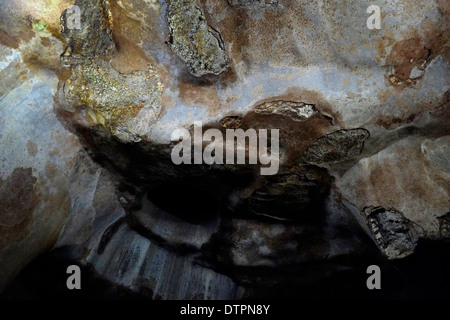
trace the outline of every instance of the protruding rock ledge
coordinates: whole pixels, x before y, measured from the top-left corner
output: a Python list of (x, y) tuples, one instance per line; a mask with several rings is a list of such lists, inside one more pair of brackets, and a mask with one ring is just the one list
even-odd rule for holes
[(157, 70), (149, 63), (146, 71), (123, 74), (116, 70), (110, 62), (112, 57), (117, 51), (116, 45), (113, 39), (113, 28), (112, 19), (108, 0), (87, 1), (79, 0), (75, 3), (81, 8), (84, 21), (80, 30), (66, 28), (66, 15), (64, 12), (61, 19), (63, 34), (67, 42), (67, 46), (61, 57), (63, 65), (71, 69), (72, 74), (65, 82), (61, 81), (58, 96), (58, 102), (61, 108), (70, 112), (76, 111), (80, 114), (84, 112), (85, 122), (95, 125), (101, 125), (117, 138), (124, 142), (138, 142), (149, 132), (151, 124), (156, 120), (161, 110), (161, 99), (163, 87)]
[(301, 121), (305, 120), (318, 113), (318, 111), (314, 105), (301, 102), (285, 101), (279, 100), (277, 101), (269, 102), (258, 105), (255, 109), (255, 113), (268, 114), (277, 114), (284, 115), (289, 117), (295, 121)]
[(349, 160), (357, 156), (361, 153), (364, 146), (364, 141), (371, 135), (366, 129), (358, 128), (359, 129), (344, 130), (340, 130), (326, 135), (317, 140), (306, 152), (302, 160), (308, 163), (319, 165), (324, 164), (330, 164), (339, 162)]
[(380, 207), (365, 207), (362, 212), (366, 220), (374, 238), (375, 242), (383, 254), (390, 259), (398, 259), (403, 258), (413, 253), (419, 239), (418, 232), (411, 221), (404, 217), (402, 213), (394, 209), (387, 209)]

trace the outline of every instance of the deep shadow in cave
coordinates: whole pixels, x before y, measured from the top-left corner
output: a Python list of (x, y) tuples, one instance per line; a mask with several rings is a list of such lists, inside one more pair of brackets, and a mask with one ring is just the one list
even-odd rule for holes
[(184, 182), (175, 182), (173, 183), (162, 184), (155, 187), (151, 188), (147, 194), (147, 198), (160, 209), (183, 220), (193, 224), (200, 224), (214, 218), (218, 210), (218, 205), (217, 196), (212, 189), (208, 189), (197, 182), (196, 184)]
[[(388, 261), (379, 257), (365, 261), (337, 260), (326, 265), (318, 265), (302, 266), (298, 268), (299, 275), (307, 276), (308, 271), (323, 274), (323, 278), (311, 284), (273, 287), (269, 290), (265, 289), (261, 290), (255, 287), (254, 296), (247, 296), (246, 299), (261, 298), (268, 298), (278, 300), (323, 299), (450, 299), (450, 243), (438, 243), (430, 241), (421, 241), (417, 247), (415, 254), (400, 261)], [(82, 290), (67, 290), (66, 285), (67, 276), (66, 271), (67, 266), (76, 263), (66, 256), (66, 252), (71, 248), (61, 248), (42, 255), (30, 263), (10, 284), (0, 295), (0, 300), (15, 300), (19, 299), (86, 300), (96, 299), (103, 300), (117, 299), (122, 300), (138, 300), (151, 299), (153, 293), (144, 291), (135, 293), (125, 288), (113, 285), (109, 282), (99, 278), (90, 266), (82, 267)], [(367, 277), (366, 270), (367, 266), (378, 262), (382, 271), (382, 290), (368, 290), (365, 285)], [(330, 278), (326, 276), (330, 268), (343, 267), (343, 271), (339, 275)], [(272, 273), (273, 279), (277, 276)]]

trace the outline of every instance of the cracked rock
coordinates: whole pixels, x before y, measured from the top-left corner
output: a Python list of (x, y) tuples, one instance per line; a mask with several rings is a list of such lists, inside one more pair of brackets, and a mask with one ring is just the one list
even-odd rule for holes
[(380, 207), (367, 207), (363, 209), (362, 213), (365, 217), (372, 234), (377, 245), (385, 256), (390, 259), (399, 259), (412, 254), (417, 244), (419, 238), (418, 233), (415, 229), (414, 225), (411, 221), (404, 217), (402, 213), (393, 209), (387, 209)]
[(364, 146), (364, 142), (370, 135), (367, 130), (359, 128), (360, 129), (342, 130), (325, 135), (315, 142), (305, 153), (303, 160), (308, 163), (319, 165), (324, 164), (330, 164), (339, 162), (349, 160), (357, 156), (361, 153)]
[(225, 50), (224, 43), (219, 33), (208, 26), (204, 13), (201, 7), (197, 4), (196, 0), (172, 0), (169, 5), (168, 12), (168, 20), (170, 35), (169, 45), (172, 49), (187, 65), (192, 74), (199, 77), (210, 74), (217, 75), (225, 71), (228, 65), (228, 59)]

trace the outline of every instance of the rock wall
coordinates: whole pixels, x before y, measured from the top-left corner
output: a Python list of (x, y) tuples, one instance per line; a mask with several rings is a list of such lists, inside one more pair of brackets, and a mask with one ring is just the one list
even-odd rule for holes
[[(117, 0), (36, 1), (14, 0), (0, 2), (0, 289), (4, 289), (25, 266), (37, 256), (52, 249), (66, 250), (74, 261), (93, 268), (93, 272), (110, 283), (157, 299), (235, 299), (268, 294), (272, 286), (288, 288), (338, 276), (373, 258), (381, 263), (411, 256), (421, 241), (446, 242), (449, 238), (450, 187), (449, 148), (449, 6), (443, 1), (377, 1), (384, 14), (380, 31), (366, 28), (368, 1), (336, 1)], [(224, 134), (230, 129), (279, 129), (280, 163), (277, 175), (261, 176), (259, 164), (175, 165), (171, 159), (172, 132), (179, 127), (192, 131), (197, 122)], [(74, 4), (80, 9), (80, 29), (70, 27), (73, 12), (68, 8)]]

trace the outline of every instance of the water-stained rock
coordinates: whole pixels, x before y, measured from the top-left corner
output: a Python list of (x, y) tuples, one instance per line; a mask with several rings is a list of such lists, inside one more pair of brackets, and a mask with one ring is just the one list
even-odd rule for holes
[(0, 210), (0, 227), (12, 227), (21, 223), (32, 214), (33, 198), (33, 185), (36, 180), (31, 173), (32, 169), (16, 168), (5, 182), (0, 181), (0, 203), (2, 204)]
[(242, 117), (236, 116), (227, 116), (227, 117), (222, 118), (220, 122), (222, 126), (223, 127), (227, 129), (236, 129), (240, 127), (243, 121)]
[[(240, 299), (240, 286), (245, 287), (245, 297), (292, 297), (302, 291), (310, 295), (310, 288), (328, 288), (331, 273), (339, 276), (334, 283), (358, 283), (367, 293), (365, 271), (368, 264), (390, 265), (355, 222), (369, 233), (385, 256), (394, 260), (415, 253), (405, 264), (422, 259), (424, 242), (444, 256), (440, 248), (449, 238), (448, 79), (448, 11), (442, 1), (397, 0), (385, 2), (383, 10), (399, 13), (382, 20), (382, 30), (368, 30), (365, 23), (367, 5), (341, 1), (227, 0), (117, 1), (99, 0), (0, 0), (0, 204), (0, 290), (38, 254), (56, 247), (110, 283), (155, 299)], [(280, 165), (276, 176), (261, 176), (257, 167), (248, 164), (204, 165), (175, 165), (171, 159), (171, 133), (177, 128), (189, 128), (198, 121), (225, 134), (226, 129), (279, 129)], [(75, 3), (81, 10), (81, 29), (69, 28), (66, 8)], [(363, 280), (351, 281), (344, 273), (360, 274)], [(53, 101), (59, 116), (65, 127), (54, 116)], [(246, 159), (256, 148), (246, 148)]]

